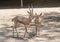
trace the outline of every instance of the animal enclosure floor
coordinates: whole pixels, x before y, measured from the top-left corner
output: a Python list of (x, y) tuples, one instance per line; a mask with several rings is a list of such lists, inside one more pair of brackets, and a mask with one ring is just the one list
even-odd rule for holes
[[(23, 34), (24, 36), (25, 29), (23, 25), (22, 24), (16, 29), (18, 29), (19, 37), (18, 39), (16, 36), (16, 32), (15, 30), (15, 35), (13, 39), (13, 33), (12, 35), (13, 30), (11, 26), (13, 26), (13, 22), (10, 20), (17, 15), (25, 16), (26, 17), (28, 15), (26, 11), (29, 9), (0, 9), (0, 42), (60, 42), (60, 7), (55, 7), (53, 8), (34, 8), (34, 14), (35, 12), (40, 13), (42, 12), (44, 14), (42, 16), (43, 20), (41, 26), (39, 27), (40, 29), (40, 37), (36, 37), (34, 36), (35, 34), (35, 26), (34, 21), (32, 21), (28, 28), (28, 33), (30, 38), (26, 39), (24, 39)], [(40, 14), (38, 14), (38, 15), (39, 15)]]

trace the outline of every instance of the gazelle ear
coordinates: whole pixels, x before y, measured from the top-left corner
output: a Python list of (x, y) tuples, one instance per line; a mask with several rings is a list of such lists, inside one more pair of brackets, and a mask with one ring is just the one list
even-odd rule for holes
[(35, 13), (35, 17), (37, 17), (37, 13)]
[(41, 12), (39, 16), (43, 15), (42, 14)]
[(35, 13), (35, 16), (37, 16), (37, 13)]

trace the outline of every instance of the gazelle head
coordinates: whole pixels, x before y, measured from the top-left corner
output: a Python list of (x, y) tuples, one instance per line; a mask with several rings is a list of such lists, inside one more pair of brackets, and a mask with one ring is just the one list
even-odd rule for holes
[(33, 5), (31, 9), (29, 6), (29, 11), (26, 12), (30, 15), (28, 16), (31, 17), (33, 19), (34, 18), (33, 13)]
[(39, 25), (40, 23), (41, 25), (42, 18), (41, 17), (42, 13), (41, 12), (38, 16), (37, 13), (35, 13), (35, 23)]
[(35, 13), (35, 17), (37, 18), (41, 17), (42, 13), (41, 12), (38, 16), (37, 13)]

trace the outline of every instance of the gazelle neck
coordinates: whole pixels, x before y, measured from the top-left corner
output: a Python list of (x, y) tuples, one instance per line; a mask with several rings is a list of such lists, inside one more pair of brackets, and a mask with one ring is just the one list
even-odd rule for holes
[(27, 20), (29, 24), (32, 20), (34, 18), (31, 16), (29, 16), (28, 20)]

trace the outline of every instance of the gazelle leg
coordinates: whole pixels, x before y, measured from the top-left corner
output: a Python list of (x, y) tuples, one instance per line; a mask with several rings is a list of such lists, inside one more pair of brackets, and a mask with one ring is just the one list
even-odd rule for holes
[(37, 35), (37, 24), (36, 26), (36, 37)]
[(18, 36), (17, 28), (15, 28), (17, 34), (17, 38)]
[(39, 31), (38, 24), (35, 25), (36, 33), (36, 37), (38, 37), (39, 33)]
[(37, 35), (35, 36), (39, 37), (40, 36), (40, 32), (39, 23), (37, 26)]
[(13, 38), (14, 36), (14, 27), (13, 29)]
[(14, 31), (15, 27), (15, 23), (14, 21), (13, 32), (13, 38), (14, 36)]
[(25, 32), (24, 37), (26, 37), (27, 32), (28, 34), (27, 29), (27, 25), (25, 25)]
[(18, 38), (18, 35), (17, 28), (18, 22), (15, 21), (14, 24), (15, 22), (14, 27), (16, 31), (17, 35)]

